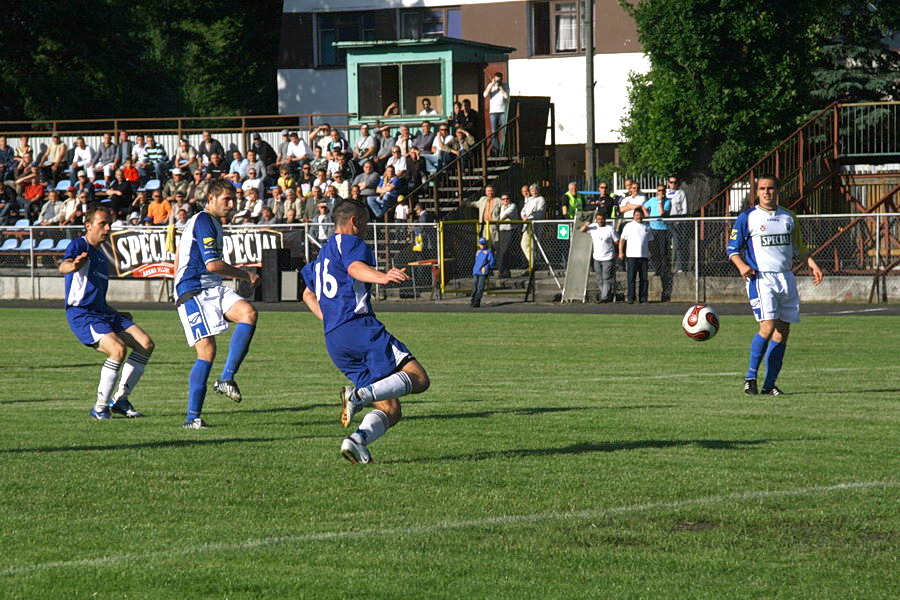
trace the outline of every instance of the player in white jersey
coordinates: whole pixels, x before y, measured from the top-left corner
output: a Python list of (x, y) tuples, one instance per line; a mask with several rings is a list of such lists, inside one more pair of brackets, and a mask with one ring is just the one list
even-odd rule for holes
[(792, 268), (795, 257), (809, 265), (814, 285), (818, 285), (823, 277), (822, 271), (803, 244), (795, 214), (778, 206), (777, 181), (776, 177), (765, 175), (756, 180), (758, 204), (741, 213), (734, 224), (727, 249), (729, 260), (734, 263), (746, 284), (752, 310), (759, 324), (759, 330), (751, 344), (749, 365), (744, 384), (744, 392), (751, 395), (758, 394), (757, 375), (761, 361), (765, 358), (766, 374), (761, 393), (768, 395), (779, 395), (783, 393), (775, 384), (782, 365), (791, 323), (799, 322), (799, 308), (800, 300)]
[(205, 209), (190, 219), (184, 229), (176, 255), (175, 268), (175, 289), (176, 305), (189, 345), (195, 348), (197, 357), (189, 378), (188, 407), (184, 428), (201, 429), (208, 427), (200, 416), (205, 398), (207, 382), (216, 353), (216, 335), (228, 329), (228, 321), (236, 322), (223, 372), (214, 385), (215, 390), (239, 403), (242, 397), (234, 377), (246, 355), (256, 327), (257, 312), (252, 305), (231, 289), (222, 285), (222, 277), (247, 280), (254, 288), (259, 284), (259, 275), (224, 263), (221, 220), (232, 211), (234, 204), (234, 188), (227, 180), (214, 180), (208, 187), (208, 200)]

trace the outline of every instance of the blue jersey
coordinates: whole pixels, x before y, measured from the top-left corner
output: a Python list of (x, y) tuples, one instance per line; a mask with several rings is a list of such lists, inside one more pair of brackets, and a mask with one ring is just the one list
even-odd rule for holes
[(773, 211), (767, 211), (757, 205), (742, 212), (737, 218), (731, 231), (727, 252), (729, 259), (735, 254), (742, 254), (745, 261), (750, 267), (759, 272), (786, 272), (791, 270), (794, 258), (805, 251), (794, 213), (779, 206)]
[(343, 324), (363, 316), (375, 316), (370, 304), (371, 284), (355, 280), (349, 274), (347, 270), (351, 263), (361, 261), (370, 266), (376, 267), (376, 260), (373, 251), (362, 239), (354, 235), (337, 233), (329, 238), (320, 251), (315, 261), (306, 265), (301, 272), (307, 287), (315, 293), (323, 314), (324, 327), (326, 335)]
[(187, 291), (211, 288), (221, 285), (223, 279), (218, 275), (207, 270), (206, 265), (212, 261), (223, 261), (223, 230), (218, 220), (205, 210), (190, 218), (182, 233), (178, 249), (178, 271), (175, 277), (176, 296), (179, 297)]
[(66, 308), (77, 307), (98, 312), (105, 312), (109, 311), (106, 299), (109, 275), (109, 267), (107, 259), (103, 251), (90, 245), (84, 237), (79, 237), (67, 246), (63, 259), (73, 259), (83, 253), (87, 252), (87, 259), (78, 270), (65, 275)]

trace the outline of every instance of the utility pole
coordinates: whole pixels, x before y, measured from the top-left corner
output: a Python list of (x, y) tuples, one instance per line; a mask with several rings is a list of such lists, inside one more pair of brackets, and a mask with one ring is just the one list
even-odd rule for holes
[(595, 175), (596, 170), (595, 149), (595, 139), (594, 68), (593, 64), (594, 52), (594, 0), (582, 0), (582, 24), (583, 44), (585, 52), (586, 98), (586, 131), (585, 154), (585, 167), (586, 177), (585, 182), (587, 190), (592, 191), (596, 190)]

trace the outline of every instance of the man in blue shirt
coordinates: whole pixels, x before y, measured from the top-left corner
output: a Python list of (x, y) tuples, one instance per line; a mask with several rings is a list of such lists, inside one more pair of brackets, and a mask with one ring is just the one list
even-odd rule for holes
[(368, 209), (360, 203), (347, 199), (334, 210), (335, 232), (323, 246), (315, 261), (306, 265), (301, 273), (307, 286), (302, 297), (310, 310), (323, 321), (326, 348), (335, 365), (353, 382), (355, 386), (344, 386), (341, 392), (341, 425), (348, 428), (355, 414), (371, 403), (374, 408), (363, 419), (356, 431), (341, 442), (341, 454), (352, 463), (369, 463), (373, 461), (367, 447), (401, 419), (400, 397), (426, 391), (430, 384), (427, 373), (402, 342), (393, 337), (376, 318), (370, 303), (371, 284), (401, 283), (409, 278), (404, 269), (392, 268), (386, 273), (376, 269), (375, 254), (363, 240), (369, 218)]
[[(69, 326), (79, 341), (105, 354), (107, 358), (101, 370), (96, 402), (90, 411), (91, 418), (110, 419), (112, 412), (130, 418), (143, 417), (141, 413), (135, 410), (128, 398), (131, 392), (137, 384), (154, 349), (154, 344), (150, 336), (132, 321), (130, 314), (115, 311), (106, 302), (109, 274), (109, 265), (101, 246), (109, 238), (111, 221), (108, 209), (100, 207), (86, 214), (85, 221), (86, 234), (74, 240), (67, 248), (58, 271), (65, 276), (66, 313)], [(113, 397), (112, 392), (118, 378), (120, 386)], [(122, 365), (128, 348), (132, 349), (127, 361)]]
[(197, 357), (189, 378), (188, 408), (184, 427), (190, 429), (204, 429), (209, 426), (200, 417), (205, 398), (208, 379), (216, 353), (216, 336), (228, 329), (228, 321), (236, 323), (224, 369), (214, 386), (215, 390), (239, 403), (243, 398), (234, 378), (247, 353), (255, 331), (257, 310), (233, 290), (222, 285), (222, 277), (247, 280), (254, 288), (260, 283), (258, 275), (224, 262), (221, 219), (230, 213), (234, 205), (234, 188), (228, 180), (216, 179), (209, 183), (207, 204), (204, 210), (193, 216), (184, 228), (176, 254), (175, 269), (175, 286), (176, 306), (183, 325), (188, 344), (195, 348)]
[(656, 197), (648, 200), (644, 205), (651, 218), (649, 223), (653, 233), (653, 239), (650, 244), (651, 256), (651, 265), (656, 275), (660, 277), (661, 283), (661, 302), (668, 302), (671, 296), (672, 282), (671, 255), (671, 234), (668, 224), (661, 218), (669, 216), (671, 209), (671, 200), (667, 198), (665, 185), (658, 185)]

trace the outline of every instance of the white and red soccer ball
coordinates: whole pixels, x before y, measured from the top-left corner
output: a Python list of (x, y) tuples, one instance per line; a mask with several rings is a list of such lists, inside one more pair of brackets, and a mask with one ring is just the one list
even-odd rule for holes
[(705, 341), (710, 339), (715, 336), (719, 328), (719, 318), (718, 314), (714, 308), (710, 306), (702, 304), (698, 304), (689, 308), (685, 314), (682, 321), (682, 329), (687, 336), (696, 341)]

